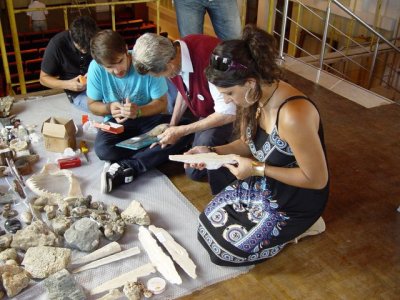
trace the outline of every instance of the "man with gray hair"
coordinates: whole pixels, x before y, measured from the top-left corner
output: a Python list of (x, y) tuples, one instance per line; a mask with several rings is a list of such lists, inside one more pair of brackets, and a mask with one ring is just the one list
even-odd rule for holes
[[(159, 136), (159, 142), (163, 147), (170, 144), (174, 144), (180, 139), (190, 134), (195, 134), (193, 146), (218, 146), (230, 142), (232, 134), (232, 123), (235, 119), (236, 108), (233, 103), (226, 104), (215, 86), (207, 81), (204, 71), (208, 65), (212, 51), (221, 40), (205, 35), (190, 35), (174, 42), (162, 36), (150, 33), (146, 33), (137, 40), (132, 53), (133, 63), (137, 71), (142, 75), (147, 74), (157, 77), (169, 77), (176, 87), (178, 91), (177, 97), (169, 128)], [(198, 170), (187, 167), (186, 172), (187, 176), (194, 180), (201, 180), (208, 172), (208, 177), (213, 176), (206, 170)], [(191, 124), (177, 126), (179, 122), (188, 107), (197, 120)], [(214, 181), (209, 180), (212, 192), (217, 192), (219, 188), (214, 186)]]

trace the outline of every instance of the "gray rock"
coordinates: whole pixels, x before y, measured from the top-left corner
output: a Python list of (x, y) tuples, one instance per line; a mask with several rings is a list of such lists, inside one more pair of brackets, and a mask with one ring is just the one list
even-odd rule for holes
[(26, 251), (28, 248), (38, 246), (56, 246), (60, 245), (60, 240), (58, 236), (53, 232), (49, 229), (47, 225), (40, 221), (36, 221), (32, 223), (32, 224), (21, 230), (17, 231), (12, 240), (11, 245), (12, 248), (21, 249)]
[(12, 265), (4, 265), (0, 267), (0, 273), (2, 280), (3, 285), (8, 297), (13, 297), (19, 293), (23, 289), (29, 285), (30, 279), (30, 274), (25, 270), (21, 267)]
[(71, 256), (71, 249), (42, 246), (32, 247), (28, 249), (21, 264), (24, 265), (25, 269), (31, 274), (33, 278), (46, 278), (51, 275), (65, 268), (69, 264)]
[(82, 288), (78, 285), (74, 278), (67, 270), (64, 269), (52, 275), (43, 282), (47, 290), (48, 294), (48, 300), (58, 300), (62, 299), (75, 300), (82, 300), (87, 299), (85, 295)]
[(77, 221), (65, 232), (64, 237), (66, 242), (68, 246), (79, 250), (81, 251), (90, 252), (98, 247), (101, 234), (97, 224), (89, 218), (84, 218)]

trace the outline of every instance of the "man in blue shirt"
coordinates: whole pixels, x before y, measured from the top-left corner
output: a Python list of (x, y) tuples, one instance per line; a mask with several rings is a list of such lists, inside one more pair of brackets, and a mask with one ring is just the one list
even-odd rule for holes
[(159, 165), (168, 160), (169, 155), (183, 152), (187, 144), (191, 141), (192, 137), (182, 138), (177, 144), (164, 148), (157, 146), (136, 151), (119, 147), (116, 144), (129, 138), (148, 132), (157, 125), (170, 122), (170, 116), (162, 114), (166, 108), (167, 102), (166, 98), (167, 86), (164, 78), (156, 78), (149, 75), (144, 76), (137, 73), (132, 64), (132, 59), (125, 42), (119, 34), (111, 30), (102, 30), (91, 39), (91, 52), (93, 59), (89, 67), (87, 85), (88, 107), (93, 114), (104, 116), (104, 120), (124, 124), (124, 130), (123, 134), (115, 134), (99, 131), (96, 137), (94, 148), (96, 153), (100, 159), (111, 162), (102, 173), (101, 184), (102, 192), (108, 193), (121, 184), (130, 182), (140, 174)]

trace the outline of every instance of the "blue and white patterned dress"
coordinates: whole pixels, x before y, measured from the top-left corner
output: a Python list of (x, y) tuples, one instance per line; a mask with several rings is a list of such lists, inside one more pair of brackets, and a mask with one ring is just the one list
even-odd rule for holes
[[(270, 178), (254, 176), (243, 180), (237, 180), (220, 192), (207, 206), (199, 218), (198, 237), (200, 241), (209, 253), (212, 261), (220, 265), (237, 266), (255, 264), (275, 255), (290, 241), (304, 232), (321, 216), (329, 195), (329, 185), (320, 190), (306, 189), (291, 186)], [(273, 131), (269, 134), (259, 127), (254, 140), (251, 140), (250, 126), (246, 132), (250, 149), (256, 159), (269, 165), (291, 168), (297, 166), (296, 160), (288, 144), (280, 138), (277, 127), (280, 109), (284, 104), (293, 99), (304, 98), (296, 96), (288, 99), (279, 107), (277, 120)], [(322, 126), (320, 121), (319, 136), (323, 147), (325, 149)]]

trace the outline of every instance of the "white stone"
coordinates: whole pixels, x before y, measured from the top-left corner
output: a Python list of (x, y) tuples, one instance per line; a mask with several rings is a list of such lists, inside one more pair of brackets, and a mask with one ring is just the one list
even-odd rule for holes
[(122, 219), (128, 224), (149, 225), (150, 223), (150, 217), (138, 201), (134, 200), (132, 200), (132, 201), (128, 207), (128, 208), (124, 210), (121, 214)]

